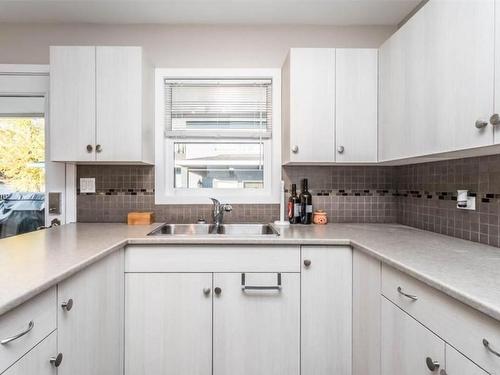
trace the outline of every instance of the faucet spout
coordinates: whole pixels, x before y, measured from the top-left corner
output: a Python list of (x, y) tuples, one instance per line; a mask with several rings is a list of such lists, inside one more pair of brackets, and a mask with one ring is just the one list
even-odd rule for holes
[(216, 231), (216, 233), (219, 233), (221, 225), (223, 224), (224, 212), (231, 212), (232, 210), (232, 206), (228, 204), (224, 204), (220, 203), (220, 201), (214, 198), (209, 198), (212, 200), (213, 204), (212, 217), (214, 225), (214, 227), (213, 231)]

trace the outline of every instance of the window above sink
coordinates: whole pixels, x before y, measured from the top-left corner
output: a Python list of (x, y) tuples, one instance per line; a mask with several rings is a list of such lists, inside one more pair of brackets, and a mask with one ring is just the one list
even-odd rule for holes
[(156, 69), (156, 112), (155, 203), (160, 204), (209, 204), (208, 198), (213, 196), (227, 203), (279, 203), (279, 191), (281, 176), (281, 107), (281, 77), (279, 69)]

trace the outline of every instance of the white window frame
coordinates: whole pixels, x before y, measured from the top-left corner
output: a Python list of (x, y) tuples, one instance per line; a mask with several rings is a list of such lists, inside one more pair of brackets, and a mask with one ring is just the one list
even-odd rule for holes
[[(13, 64), (0, 64), (0, 95), (17, 95), (21, 96), (30, 95), (42, 95), (45, 99), (45, 107), (43, 112), (45, 120), (45, 170), (46, 174), (45, 181), (46, 205), (45, 216), (45, 225), (50, 225), (50, 221), (56, 218), (60, 220), (62, 224), (76, 222), (76, 164), (54, 162), (50, 161), (50, 123), (49, 102), (50, 98), (49, 89), (49, 65)], [(49, 192), (61, 192), (61, 214), (54, 214), (49, 212)], [(17, 108), (17, 111), (23, 112), (22, 108)], [(32, 110), (25, 110), (24, 112), (32, 112)]]
[[(214, 197), (225, 203), (240, 204), (272, 204), (279, 203), (280, 197), (281, 175), (281, 69), (174, 69), (156, 68), (155, 73), (155, 204), (210, 204), (209, 197)], [(165, 79), (189, 79), (187, 78), (204, 79), (272, 79), (272, 139), (263, 139), (264, 147), (264, 189), (174, 189), (174, 153), (173, 144), (180, 139), (166, 138), (165, 133), (165, 106), (164, 97)], [(207, 138), (206, 142), (221, 142), (228, 141), (228, 139), (221, 139)], [(199, 142), (199, 138), (194, 139), (184, 138), (186, 142), (194, 141)]]

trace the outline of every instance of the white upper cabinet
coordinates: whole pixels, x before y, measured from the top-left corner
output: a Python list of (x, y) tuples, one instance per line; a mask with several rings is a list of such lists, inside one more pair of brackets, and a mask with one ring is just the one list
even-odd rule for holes
[(141, 47), (101, 47), (57, 46), (50, 48), (50, 80), (51, 84), (50, 113), (50, 140), (51, 160), (58, 161), (87, 162), (91, 161), (108, 162), (153, 163), (153, 118), (154, 114), (153, 99), (153, 71), (144, 60)]
[(500, 121), (500, 102), (500, 25), (500, 0), (496, 0), (495, 5), (495, 13), (496, 17), (495, 22), (496, 27), (495, 28), (496, 32), (495, 37), (495, 94), (495, 100), (494, 107), (495, 117), (492, 118), (492, 124), (497, 124), (494, 125), (495, 129), (495, 143), (498, 144), (500, 143), (500, 123), (497, 122)]
[(378, 73), (378, 49), (336, 49), (336, 114), (335, 130), (336, 150), (336, 162), (377, 162), (377, 107)]
[(431, 0), (383, 45), (380, 50), (379, 123), (379, 160), (383, 161), (493, 145), (493, 131), (488, 122), (493, 110), (494, 54), (494, 0), (471, 1), (467, 0), (439, 1)]
[[(63, 47), (50, 47), (50, 153), (52, 161), (95, 161), (95, 154), (93, 150), (95, 142), (95, 118), (96, 114), (95, 101), (96, 90), (95, 83), (95, 47), (87, 46)], [(87, 146), (92, 149), (89, 153)]]
[(335, 133), (334, 129), (335, 115), (335, 50), (323, 48), (302, 48), (298, 49), (291, 49), (282, 72), (284, 85), (282, 94), (283, 102), (283, 162), (333, 162), (335, 158), (334, 148), (335, 144)]
[(363, 163), (377, 161), (377, 107), (378, 65), (376, 49), (356, 49), (298, 48), (291, 49), (282, 69), (282, 102), (283, 135), (282, 139), (283, 151), (282, 155), (284, 164), (293, 163), (332, 163), (337, 162), (348, 163), (352, 162)]
[(142, 49), (138, 47), (96, 47), (96, 147), (100, 146), (96, 155), (97, 161), (139, 161), (152, 159), (152, 147), (145, 149), (144, 140), (152, 138), (153, 108), (148, 106), (152, 101), (146, 99), (153, 87), (144, 87), (148, 77), (144, 77)]

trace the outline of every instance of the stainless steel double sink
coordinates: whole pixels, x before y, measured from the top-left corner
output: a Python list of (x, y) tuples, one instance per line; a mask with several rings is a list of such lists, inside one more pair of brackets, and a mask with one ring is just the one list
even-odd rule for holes
[(239, 237), (272, 236), (278, 236), (279, 234), (271, 225), (267, 224), (223, 224), (218, 227), (213, 224), (164, 224), (147, 235), (152, 236), (207, 236), (218, 235)]

